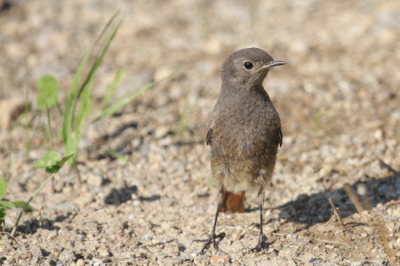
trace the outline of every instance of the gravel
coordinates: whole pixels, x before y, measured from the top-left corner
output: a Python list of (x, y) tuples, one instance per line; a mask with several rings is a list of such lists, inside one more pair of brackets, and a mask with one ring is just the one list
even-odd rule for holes
[[(52, 75), (58, 80), (63, 100), (81, 59), (95, 41), (108, 19), (119, 9), (124, 21), (98, 71), (93, 92), (97, 107), (120, 66), (125, 68), (125, 76), (113, 100), (133, 94), (140, 87), (180, 69), (178, 74), (146, 92), (114, 116), (85, 126), (78, 158), (82, 181), (79, 185), (76, 170), (67, 164), (55, 178), (55, 195), (47, 186), (31, 203), (37, 210), (24, 215), (14, 240), (4, 233), (0, 245), (0, 265), (201, 265), (396, 265), (400, 263), (400, 203), (400, 137), (399, 117), (400, 51), (397, 47), (400, 40), (400, 2), (396, 1), (253, 1), (122, 1), (77, 0), (63, 1), (39, 0), (23, 1), (11, 0), (11, 6), (0, 11), (0, 107), (0, 174), (9, 181), (5, 200), (27, 200), (48, 175), (41, 169), (33, 169), (30, 165), (47, 151), (46, 114), (38, 111), (36, 104), (36, 82), (42, 75)], [(249, 251), (257, 242), (259, 225), (256, 195), (247, 194), (245, 214), (221, 214), (216, 232), (226, 232), (226, 237), (220, 243), (220, 252), (210, 248), (203, 256), (199, 254), (203, 243), (195, 240), (208, 238), (216, 206), (214, 188), (209, 165), (209, 149), (205, 144), (206, 124), (219, 93), (220, 82), (219, 68), (225, 58), (238, 49), (252, 46), (263, 48), (276, 59), (288, 62), (286, 66), (272, 71), (264, 84), (281, 116), (284, 138), (271, 187), (267, 192), (264, 226), (269, 247), (259, 254)], [(343, 188), (346, 183), (350, 185), (365, 210), (359, 213)], [(18, 208), (7, 212), (6, 232), (10, 232), (19, 212)], [(57, 110), (52, 110), (54, 136), (58, 136), (61, 118)], [(333, 214), (328, 198), (334, 202), (344, 223), (344, 228)], [(28, 118), (23, 115), (26, 90), (31, 108)], [(26, 126), (29, 121), (30, 152), (25, 152)], [(113, 158), (106, 150), (116, 151), (124, 155), (127, 161)], [(62, 145), (57, 141), (54, 148), (63, 155)], [(366, 187), (366, 194), (359, 190), (360, 185)]]

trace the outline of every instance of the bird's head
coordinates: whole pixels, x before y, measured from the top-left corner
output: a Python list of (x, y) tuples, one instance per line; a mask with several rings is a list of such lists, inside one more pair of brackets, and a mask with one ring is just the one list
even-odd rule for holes
[(270, 68), (277, 66), (287, 64), (281, 61), (276, 61), (267, 53), (261, 49), (257, 48), (246, 48), (233, 53), (223, 64), (221, 68), (221, 74), (223, 86), (224, 88), (224, 85), (231, 88), (236, 88), (240, 90), (248, 88), (260, 87)]

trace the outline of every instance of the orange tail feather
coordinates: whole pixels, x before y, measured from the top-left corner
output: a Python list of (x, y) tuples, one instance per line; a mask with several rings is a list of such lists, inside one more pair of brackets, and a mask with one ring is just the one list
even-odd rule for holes
[(223, 197), (222, 202), (220, 209), (220, 212), (225, 212), (229, 211), (230, 212), (244, 212), (245, 210), (244, 204), (245, 198), (245, 192), (239, 193), (241, 194), (236, 194), (229, 192), (223, 187), (222, 190)]

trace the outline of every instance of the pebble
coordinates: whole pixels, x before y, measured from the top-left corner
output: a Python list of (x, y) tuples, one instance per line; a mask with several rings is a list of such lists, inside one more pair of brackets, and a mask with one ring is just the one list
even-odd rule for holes
[(97, 249), (97, 252), (99, 256), (103, 257), (107, 257), (109, 256), (109, 252), (107, 248), (103, 247), (101, 247)]
[(319, 258), (314, 258), (309, 261), (311, 264), (317, 264), (322, 262), (323, 260)]
[(86, 193), (75, 199), (74, 198), (73, 203), (74, 203), (78, 205), (82, 208), (83, 207), (94, 201), (94, 195), (90, 193)]
[[(315, 5), (314, 1), (289, 1), (283, 5), (274, 1), (239, 1), (229, 5), (222, 1), (174, 1), (170, 4), (148, 1), (137, 1), (134, 6), (128, 1), (70, 0), (48, 5), (48, 1), (12, 1), (11, 9), (1, 10), (0, 81), (0, 101), (18, 97), (25, 101), (25, 82), (33, 108), (29, 139), (33, 140), (25, 163), (25, 122), (23, 115), (7, 121), (0, 129), (0, 174), (9, 179), (6, 200), (18, 200), (33, 193), (45, 178), (43, 169), (32, 169), (31, 164), (49, 148), (45, 130), (46, 114), (35, 109), (37, 89), (35, 83), (41, 75), (50, 74), (56, 77), (63, 91), (60, 95), (61, 109), (75, 71), (83, 55), (91, 46), (114, 10), (121, 10), (124, 20), (95, 77), (93, 115), (99, 114), (98, 106), (118, 67), (125, 67), (125, 74), (111, 102), (133, 94), (138, 88), (181, 67), (183, 74), (151, 88), (113, 116), (84, 128), (78, 157), (84, 181), (81, 186), (69, 186), (76, 178), (74, 171), (63, 171), (56, 179), (58, 187), (68, 186), (63, 192), (51, 195), (48, 189), (42, 190), (32, 202), (37, 211), (24, 214), (16, 241), (7, 240), (16, 250), (6, 249), (6, 257), (15, 252), (13, 265), (57, 264), (57, 259), (44, 257), (56, 247), (74, 250), (80, 257), (71, 256), (58, 264), (106, 265), (106, 260), (91, 257), (109, 253), (122, 262), (135, 265), (165, 264), (169, 263), (206, 265), (212, 263), (210, 258), (225, 256), (210, 249), (204, 257), (197, 254), (203, 243), (193, 243), (194, 239), (207, 238), (215, 212), (215, 185), (211, 182), (210, 151), (205, 144), (206, 124), (219, 93), (221, 63), (235, 50), (249, 45), (263, 47), (276, 59), (288, 61), (288, 65), (272, 70), (264, 84), (281, 117), (284, 137), (278, 156), (283, 158), (276, 167), (266, 203), (266, 236), (269, 241), (281, 242), (281, 234), (292, 236), (284, 239), (291, 244), (276, 245), (269, 254), (254, 254), (247, 251), (257, 240), (258, 211), (220, 216), (217, 231), (227, 235), (220, 243), (220, 250), (229, 251), (229, 264), (311, 265), (312, 257), (323, 261), (318, 264), (352, 265), (354, 257), (361, 261), (374, 248), (370, 261), (387, 259), (377, 236), (378, 232), (371, 217), (394, 223), (388, 240), (397, 254), (400, 204), (390, 205), (391, 213), (384, 206), (389, 200), (400, 198), (400, 179), (376, 161), (377, 156), (398, 171), (400, 148), (398, 129), (400, 114), (397, 85), (400, 81), (397, 68), (400, 54), (392, 49), (377, 49), (386, 45), (392, 46), (400, 40), (395, 24), (400, 2), (390, 1), (373, 5), (373, 12), (366, 11), (362, 1), (349, 1), (344, 4), (329, 0), (323, 5)], [(372, 205), (381, 202), (382, 209), (352, 216), (356, 210), (342, 189), (345, 182), (353, 186), (361, 181), (365, 183)], [(347, 225), (363, 223), (359, 226), (346, 226), (349, 236), (355, 235), (357, 243), (332, 247), (314, 239), (342, 241), (342, 233), (336, 235), (337, 222), (327, 223), (331, 211), (327, 197), (333, 197)], [(188, 259), (174, 255), (163, 256), (169, 245), (145, 246), (153, 239), (157, 242), (173, 241), (184, 245), (188, 253), (197, 255)], [(126, 165), (103, 157), (99, 162), (96, 157), (105, 149), (118, 150), (122, 147), (131, 159)], [(63, 150), (58, 128), (62, 123), (57, 109), (51, 111), (54, 122), (54, 147), (61, 155)], [(177, 125), (182, 113), (188, 114), (187, 129), (177, 144), (170, 133)], [(34, 220), (40, 216), (57, 222), (58, 235), (47, 234), (45, 229)], [(246, 193), (246, 209), (257, 208), (257, 192)], [(104, 203), (112, 189), (116, 189), (119, 205)], [(124, 183), (138, 187), (131, 200)], [(12, 209), (6, 219), (14, 221), (19, 213)], [(29, 248), (34, 244), (45, 252), (41, 256)], [(89, 181), (89, 173), (103, 173), (106, 184), (100, 175)], [(30, 251), (33, 258), (22, 259), (15, 257)], [(269, 38), (253, 43), (254, 36), (263, 35)], [(330, 226), (334, 229), (321, 234), (318, 229)], [(286, 210), (284, 220), (275, 210)], [(137, 124), (122, 131), (132, 120)], [(155, 7), (163, 10), (153, 17)], [(373, 231), (364, 231), (364, 226), (371, 226)], [(205, 191), (204, 196), (197, 197), (199, 190)], [(0, 118), (6, 112), (0, 107)], [(102, 48), (96, 47), (94, 57)], [(162, 199), (153, 201), (155, 195)]]
[(104, 180), (104, 178), (100, 175), (92, 172), (88, 172), (90, 173), (87, 173), (87, 182), (89, 186), (101, 186), (103, 184)]
[(24, 98), (11, 98), (9, 99), (4, 99), (0, 100), (0, 128), (9, 128), (12, 124), (12, 122), (16, 121), (18, 117), (19, 116), (24, 112), (25, 108), (25, 102), (26, 102)]

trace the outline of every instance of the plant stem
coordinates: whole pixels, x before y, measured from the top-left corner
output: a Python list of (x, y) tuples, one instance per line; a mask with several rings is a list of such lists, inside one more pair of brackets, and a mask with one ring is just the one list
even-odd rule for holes
[(74, 159), (73, 165), (77, 173), (78, 177), (78, 183), (81, 184), (82, 184), (82, 180), (81, 177), (80, 172), (77, 166), (77, 163)]
[(53, 138), (51, 130), (51, 123), (50, 112), (47, 106), (47, 102), (46, 104), (46, 110), (48, 125), (48, 134), (50, 146), (50, 150), (54, 150), (53, 147)]
[(29, 91), (27, 86), (26, 85), (25, 111), (24, 110), (26, 123), (25, 131), (26, 129), (25, 136), (25, 160), (27, 163), (29, 158), (29, 154), (31, 143), (31, 141), (29, 137), (30, 133), (30, 123), (28, 115), (29, 115), (29, 108), (30, 110), (29, 101)]
[(11, 236), (14, 236), (16, 232), (19, 222), (22, 217), (22, 216), (29, 204), (33, 199), (44, 187), (55, 175), (57, 173), (52, 173), (42, 184), (33, 194), (30, 198), (25, 204), (19, 215), (11, 233)]

